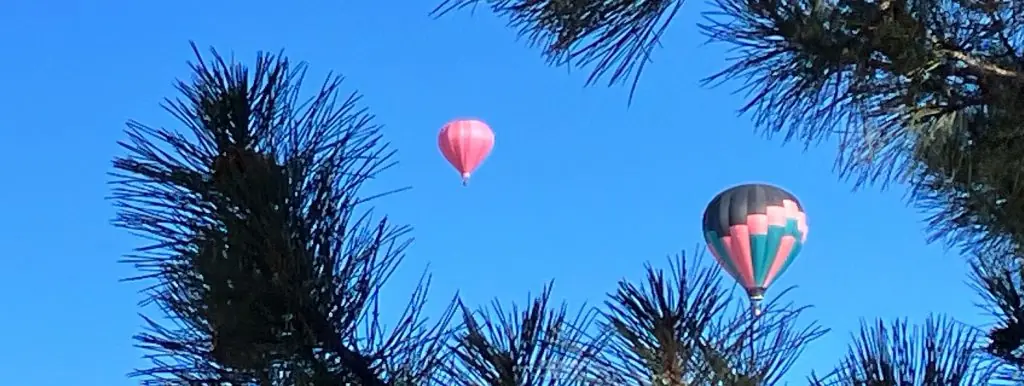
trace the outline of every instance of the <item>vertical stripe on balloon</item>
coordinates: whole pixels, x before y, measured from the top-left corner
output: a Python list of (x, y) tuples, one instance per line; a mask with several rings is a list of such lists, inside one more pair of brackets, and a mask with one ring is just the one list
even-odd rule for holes
[(721, 267), (733, 278), (738, 281), (742, 280), (737, 271), (728, 252), (721, 239), (716, 232), (711, 231), (705, 233), (705, 239), (712, 254)]
[(736, 265), (744, 283), (749, 284), (755, 283), (755, 267), (751, 259), (750, 234), (747, 225), (735, 225), (730, 228), (730, 240), (733, 246), (730, 251), (733, 262)]

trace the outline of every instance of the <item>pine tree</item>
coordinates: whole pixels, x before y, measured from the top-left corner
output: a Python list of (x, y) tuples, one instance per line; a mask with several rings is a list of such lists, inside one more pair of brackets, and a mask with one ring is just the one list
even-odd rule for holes
[(808, 343), (827, 332), (814, 323), (800, 320), (805, 307), (795, 307), (791, 304), (772, 303), (754, 324), (748, 307), (724, 288), (718, 268), (701, 267), (681, 256), (670, 261), (667, 269), (656, 269), (648, 264), (645, 278), (639, 284), (623, 280), (600, 309), (585, 307), (571, 314), (567, 306), (550, 304), (552, 287), (548, 286), (523, 309), (512, 307), (506, 312), (497, 300), (490, 309), (473, 311), (463, 308), (464, 324), (453, 345), (454, 359), (440, 385), (473, 386), (751, 386), (777, 383)]
[(699, 265), (703, 256), (688, 262), (684, 254), (669, 262), (669, 269), (656, 269), (648, 264), (645, 278), (639, 286), (624, 280), (606, 302), (601, 323), (606, 334), (603, 359), (596, 362), (598, 378), (607, 381), (600, 385), (641, 386), (681, 386), (704, 385), (754, 386), (778, 384), (807, 345), (828, 332), (815, 323), (802, 320), (801, 316), (807, 308), (784, 302), (786, 290), (775, 294), (760, 316), (753, 317), (745, 298), (725, 289), (719, 268)]
[[(767, 136), (776, 134), (811, 145), (835, 138), (839, 144), (837, 163), (843, 177), (853, 179), (858, 186), (899, 182), (911, 186), (911, 203), (929, 213), (932, 238), (960, 248), (973, 260), (975, 281), (999, 323), (988, 332), (984, 350), (992, 357), (950, 360), (943, 366), (936, 355), (898, 362), (884, 351), (919, 352), (945, 336), (967, 336), (956, 323), (929, 321), (914, 340), (897, 340), (893, 334), (881, 334), (878, 326), (867, 325), (836, 374), (891, 374), (872, 381), (847, 377), (844, 384), (898, 385), (903, 378), (934, 385), (940, 378), (905, 378), (897, 375), (923, 373), (944, 366), (950, 372), (967, 371), (957, 364), (993, 360), (1005, 366), (992, 371), (1013, 382), (1024, 382), (1024, 273), (1020, 268), (1024, 236), (1024, 194), (1020, 177), (1024, 167), (1024, 109), (1024, 59), (1021, 45), (1024, 28), (1024, 2), (985, 0), (714, 0), (699, 29), (714, 43), (726, 45), (735, 55), (727, 68), (706, 78), (706, 85), (737, 84), (750, 98), (739, 110), (750, 115)], [(588, 82), (631, 83), (634, 88), (654, 46), (684, 4), (678, 0), (447, 0), (434, 11), (437, 15), (482, 3), (506, 20), (533, 44), (543, 46), (543, 56), (554, 65), (588, 67), (592, 72)], [(962, 346), (976, 339), (967, 337), (945, 348), (947, 355), (969, 355)], [(893, 327), (906, 337), (913, 328), (897, 323)], [(906, 366), (877, 373), (873, 365)], [(950, 374), (943, 381), (969, 378)], [(976, 367), (970, 371), (989, 372)]]
[(359, 193), (362, 184), (390, 166), (392, 155), (371, 115), (358, 106), (358, 94), (342, 95), (340, 77), (331, 77), (307, 99), (301, 86), (306, 65), (294, 64), (282, 55), (259, 54), (253, 67), (227, 61), (215, 51), (204, 59), (194, 45), (193, 79), (176, 83), (181, 97), (167, 100), (164, 107), (178, 122), (179, 128), (158, 128), (131, 121), (122, 145), (127, 154), (115, 159), (114, 199), (119, 210), (115, 224), (151, 241), (126, 259), (143, 273), (131, 279), (148, 281), (147, 300), (164, 314), (144, 319), (149, 330), (135, 337), (154, 365), (133, 374), (150, 385), (416, 385), (434, 378), (443, 363), (439, 353), (446, 343), (449, 311), (429, 326), (421, 313), (428, 282), (423, 281), (402, 317), (385, 333), (378, 318), (378, 292), (401, 259), (410, 228), (374, 216), (367, 203), (373, 196)]

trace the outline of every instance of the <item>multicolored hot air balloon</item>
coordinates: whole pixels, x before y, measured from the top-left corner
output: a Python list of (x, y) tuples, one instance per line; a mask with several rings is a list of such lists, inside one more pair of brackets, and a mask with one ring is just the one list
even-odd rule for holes
[(494, 133), (487, 124), (479, 120), (471, 119), (461, 119), (452, 121), (444, 125), (439, 134), (438, 142), (440, 150), (449, 163), (461, 174), (463, 185), (467, 185), (472, 173), (480, 165), (493, 149), (495, 138)]
[(760, 305), (766, 290), (792, 263), (806, 241), (808, 229), (807, 219), (803, 208), (795, 196), (781, 188), (764, 184), (745, 184), (730, 188), (720, 193), (712, 199), (705, 211), (703, 221), (703, 230), (708, 247), (722, 268), (746, 289), (755, 315), (761, 315)]

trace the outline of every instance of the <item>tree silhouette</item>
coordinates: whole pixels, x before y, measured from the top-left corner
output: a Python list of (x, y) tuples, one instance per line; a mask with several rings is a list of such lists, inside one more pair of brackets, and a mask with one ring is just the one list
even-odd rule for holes
[(550, 301), (552, 287), (548, 284), (537, 297), (531, 297), (528, 301), (529, 306), (522, 309), (513, 305), (507, 312), (498, 300), (494, 301), (489, 309), (470, 310), (467, 306), (461, 306), (464, 326), (457, 334), (451, 347), (454, 359), (446, 370), (447, 377), (438, 384), (458, 386), (496, 385), (532, 385), (545, 386), (587, 384), (588, 366), (598, 356), (600, 345), (585, 333), (594, 318), (594, 312), (585, 308), (574, 315), (569, 314), (567, 304), (553, 307)]
[(375, 196), (359, 195), (361, 185), (391, 165), (391, 153), (369, 114), (358, 106), (358, 94), (341, 95), (341, 77), (331, 77), (306, 100), (300, 95), (305, 64), (293, 64), (281, 55), (259, 54), (252, 69), (224, 59), (215, 51), (205, 60), (194, 45), (193, 80), (176, 84), (181, 96), (164, 104), (183, 130), (156, 128), (129, 121), (126, 141), (121, 143), (127, 154), (115, 160), (114, 199), (119, 210), (115, 224), (151, 241), (126, 259), (143, 273), (132, 280), (148, 280), (147, 301), (163, 312), (163, 318), (144, 318), (149, 330), (135, 337), (154, 365), (136, 372), (144, 384), (377, 385), (417, 384), (433, 377), (443, 362), (435, 353), (445, 344), (447, 323), (454, 309), (442, 315), (434, 325), (426, 325), (421, 312), (428, 281), (422, 281), (405, 312), (391, 330), (383, 332), (377, 311), (379, 290), (402, 257), (409, 229), (375, 217), (365, 204)]
[(860, 331), (840, 365), (830, 375), (820, 378), (812, 376), (812, 386), (840, 385), (847, 386), (890, 385), (917, 385), (928, 386), (951, 385), (984, 385), (998, 380), (997, 369), (976, 350), (981, 334), (973, 328), (943, 317), (928, 318), (923, 327), (913, 326), (904, 321), (898, 321), (888, 324), (880, 320), (870, 323), (863, 323)]
[(809, 343), (828, 331), (812, 323), (801, 322), (800, 317), (806, 308), (778, 302), (785, 293), (774, 296), (775, 301), (767, 304), (762, 315), (754, 319), (743, 296), (741, 301), (723, 287), (720, 269), (698, 265), (699, 258), (688, 262), (684, 254), (670, 260), (667, 270), (647, 266), (645, 280), (639, 285), (623, 280), (607, 301), (601, 319), (605, 334), (604, 355), (592, 366), (600, 385), (636, 386), (729, 385), (775, 385)]
[(716, 268), (702, 267), (680, 255), (670, 261), (667, 269), (656, 269), (648, 264), (645, 279), (638, 284), (623, 280), (600, 309), (583, 307), (576, 313), (569, 313), (566, 305), (553, 306), (550, 302), (551, 286), (547, 287), (523, 309), (513, 307), (508, 312), (496, 301), (489, 310), (470, 311), (463, 307), (464, 325), (451, 346), (454, 358), (439, 385), (548, 386), (583, 385), (590, 386), (775, 385), (809, 342), (827, 332), (815, 324), (802, 322), (800, 317), (804, 310), (790, 304), (770, 303), (761, 317), (753, 325), (748, 306), (736, 300), (722, 285), (720, 273)]
[(592, 72), (587, 81), (588, 86), (604, 79), (610, 84), (630, 82), (632, 96), (651, 51), (658, 45), (658, 41), (682, 7), (683, 2), (676, 0), (445, 0), (431, 13), (437, 17), (463, 8), (474, 8), (482, 2), (496, 14), (507, 19), (513, 28), (532, 45), (542, 47), (544, 57), (550, 64), (592, 68)]

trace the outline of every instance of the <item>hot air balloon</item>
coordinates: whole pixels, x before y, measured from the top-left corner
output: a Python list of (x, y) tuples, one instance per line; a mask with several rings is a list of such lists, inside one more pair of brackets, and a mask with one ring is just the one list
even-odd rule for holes
[(449, 163), (461, 174), (463, 185), (467, 185), (472, 173), (480, 165), (493, 149), (495, 138), (494, 133), (487, 124), (479, 120), (471, 119), (461, 119), (452, 121), (444, 125), (439, 133), (438, 142), (440, 150)]
[(761, 314), (761, 304), (766, 290), (789, 266), (800, 251), (806, 240), (808, 228), (806, 215), (801, 204), (794, 195), (780, 188), (765, 184), (744, 184), (727, 189), (714, 197), (706, 208), (703, 219), (703, 230), (708, 247), (723, 270), (735, 279), (746, 290), (755, 316)]

